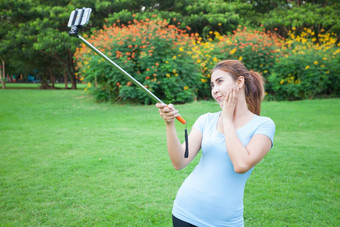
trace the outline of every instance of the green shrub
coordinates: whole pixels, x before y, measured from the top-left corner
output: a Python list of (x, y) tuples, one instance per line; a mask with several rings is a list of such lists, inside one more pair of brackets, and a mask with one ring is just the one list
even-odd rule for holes
[(339, 54), (340, 50), (336, 45), (336, 39), (332, 38), (330, 34), (318, 34), (317, 37), (311, 29), (305, 29), (305, 31), (298, 35), (290, 32), (284, 48), (287, 53), (288, 54), (278, 59), (278, 61), (274, 66), (272, 75), (268, 78), (269, 86), (268, 90), (270, 97), (279, 100), (294, 100), (310, 98), (316, 98), (321, 96), (334, 95), (339, 95), (340, 73), (340, 56)]
[[(184, 31), (179, 29), (173, 25), (169, 25), (165, 20), (146, 20), (142, 21), (136, 21), (130, 22), (128, 26), (123, 25), (119, 26), (115, 24), (110, 27), (104, 26), (104, 29), (96, 32), (92, 35), (89, 41), (108, 56), (148, 89), (165, 102), (173, 102), (182, 103), (192, 101), (196, 96), (196, 92), (195, 85), (200, 75), (199, 68), (191, 57), (187, 54), (187, 50), (193, 45), (193, 37), (191, 37)], [(128, 100), (148, 104), (152, 102), (152, 99), (146, 95), (143, 91), (125, 78), (122, 73), (103, 60), (98, 56), (90, 52), (88, 48), (83, 45), (76, 53), (77, 65), (84, 80), (92, 84), (87, 90), (96, 96), (98, 101), (107, 101)]]
[(253, 30), (249, 30), (245, 27), (239, 27), (232, 35), (228, 36), (219, 36), (214, 52), (212, 53), (214, 57), (222, 60), (227, 59), (237, 59), (242, 61), (248, 69), (262, 73), (265, 79), (270, 74), (273, 67), (276, 61), (276, 59), (280, 54), (281, 41), (279, 37), (272, 33), (268, 32)]

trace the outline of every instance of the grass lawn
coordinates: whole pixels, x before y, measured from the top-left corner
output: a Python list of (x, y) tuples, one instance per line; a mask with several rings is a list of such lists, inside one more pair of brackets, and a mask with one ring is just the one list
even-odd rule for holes
[[(41, 85), (40, 83), (6, 83), (6, 89), (38, 89)], [(65, 89), (65, 84), (63, 83), (55, 83), (55, 88), (60, 89)], [(77, 89), (84, 89), (86, 86), (86, 84), (81, 83), (77, 83)], [(69, 89), (73, 88), (72, 87), (72, 85), (69, 81), (68, 86)], [(50, 83), (49, 85), (51, 85)]]
[[(0, 91), (0, 225), (7, 226), (162, 226), (171, 226), (171, 208), (178, 188), (200, 159), (195, 159), (188, 167), (181, 171), (174, 170), (167, 154), (164, 124), (155, 106), (146, 106), (98, 104), (81, 90), (65, 90), (11, 89)], [(294, 102), (265, 102), (262, 106), (262, 115), (271, 117), (276, 124), (276, 132), (273, 149), (255, 168), (246, 186), (244, 203), (245, 207), (244, 215), (246, 226), (340, 226), (340, 148), (340, 98), (326, 100), (310, 100)], [(202, 113), (218, 111), (219, 107), (213, 102), (200, 102), (177, 106), (181, 114), (189, 123), (189, 128)], [(176, 122), (179, 136), (183, 138), (184, 127)]]

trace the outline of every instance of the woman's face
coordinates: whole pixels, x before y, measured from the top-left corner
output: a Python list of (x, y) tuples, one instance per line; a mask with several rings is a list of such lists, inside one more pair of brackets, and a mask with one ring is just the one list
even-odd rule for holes
[(211, 90), (212, 96), (219, 104), (222, 109), (223, 106), (224, 100), (227, 93), (233, 86), (235, 83), (230, 73), (222, 71), (223, 70), (217, 70), (213, 72), (211, 76)]

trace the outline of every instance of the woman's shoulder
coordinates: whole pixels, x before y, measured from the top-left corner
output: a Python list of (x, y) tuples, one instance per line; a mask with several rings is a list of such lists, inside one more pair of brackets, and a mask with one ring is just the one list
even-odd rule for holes
[(212, 125), (212, 123), (218, 119), (220, 112), (212, 113), (208, 112), (208, 113), (203, 114), (200, 116), (198, 118), (195, 123), (193, 127), (200, 129), (202, 131), (208, 125)]
[(264, 116), (254, 115), (256, 116), (258, 121), (263, 122), (273, 122), (274, 124), (274, 122), (270, 117)]
[(207, 121), (215, 119), (216, 117), (218, 118), (221, 112), (220, 110), (219, 112), (215, 112), (213, 113), (209, 112), (201, 115), (201, 116), (198, 117), (198, 119), (203, 120), (209, 120)]
[(259, 126), (274, 127), (275, 129), (275, 124), (273, 120), (269, 117), (263, 116), (255, 115), (256, 119), (255, 120), (256, 124)]

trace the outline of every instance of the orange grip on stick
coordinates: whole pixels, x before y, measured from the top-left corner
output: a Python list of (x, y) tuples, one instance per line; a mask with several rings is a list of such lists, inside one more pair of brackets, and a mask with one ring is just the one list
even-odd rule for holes
[[(185, 120), (180, 116), (179, 116), (175, 118), (183, 124), (186, 124), (186, 120)], [(166, 107), (169, 107), (170, 108), (167, 104)]]
[(183, 124), (186, 124), (186, 120), (185, 120), (180, 116), (179, 116), (175, 118)]

